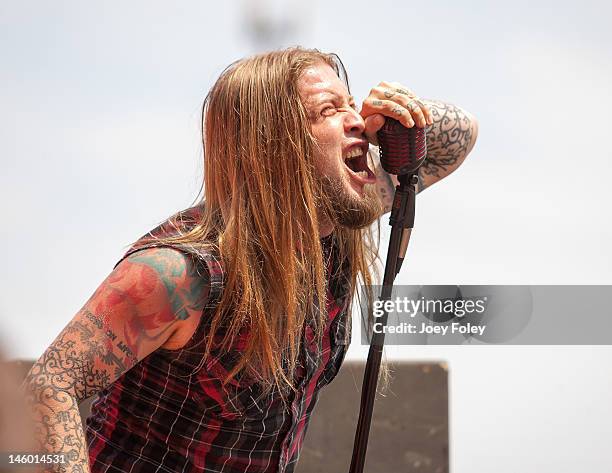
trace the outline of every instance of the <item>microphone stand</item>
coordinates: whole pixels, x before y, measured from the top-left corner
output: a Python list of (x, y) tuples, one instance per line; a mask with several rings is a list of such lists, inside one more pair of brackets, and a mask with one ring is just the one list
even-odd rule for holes
[[(400, 269), (404, 258), (414, 223), (416, 187), (418, 180), (415, 172), (411, 174), (398, 175), (399, 184), (396, 188), (390, 219), (391, 231), (380, 300), (386, 301), (391, 299), (394, 280)], [(362, 473), (364, 466), (367, 449), (369, 433), (385, 337), (384, 329), (387, 324), (388, 314), (383, 303), (383, 314), (378, 321), (382, 330), (373, 333), (367, 360), (362, 388), (360, 409), (349, 473)]]

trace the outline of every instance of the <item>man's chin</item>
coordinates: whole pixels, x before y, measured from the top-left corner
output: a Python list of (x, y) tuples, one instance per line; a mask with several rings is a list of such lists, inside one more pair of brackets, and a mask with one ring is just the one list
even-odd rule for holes
[(344, 215), (337, 220), (337, 225), (346, 228), (357, 230), (366, 228), (373, 224), (377, 219), (381, 215), (379, 214), (375, 216), (368, 216), (367, 218), (363, 215)]
[(383, 208), (380, 200), (373, 185), (367, 185), (359, 189), (362, 193), (360, 194), (351, 186), (339, 179), (326, 178), (321, 179), (321, 194), (320, 207), (328, 217), (331, 222), (335, 225), (353, 229), (362, 229), (368, 227), (382, 214)]
[(383, 209), (379, 198), (374, 189), (369, 186), (364, 191), (364, 195), (357, 197), (352, 197), (344, 201), (340, 199), (332, 206), (334, 213), (336, 223), (341, 226), (353, 229), (362, 229), (368, 227), (378, 219), (382, 215)]

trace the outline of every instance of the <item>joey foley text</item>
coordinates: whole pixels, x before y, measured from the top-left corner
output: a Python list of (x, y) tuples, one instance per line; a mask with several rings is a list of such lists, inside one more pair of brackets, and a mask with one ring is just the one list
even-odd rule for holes
[[(398, 297), (391, 300), (378, 300), (373, 303), (373, 313), (375, 320), (373, 326), (374, 333), (427, 334), (438, 334), (442, 335), (458, 333), (465, 334), (483, 335), (487, 327), (479, 323), (470, 323), (465, 317), (477, 314), (479, 322), (486, 309), (487, 297), (472, 299), (427, 299), (423, 297), (417, 299), (406, 297)], [(390, 323), (385, 328), (379, 319), (386, 313), (391, 314), (398, 314), (399, 321), (396, 325)], [(414, 319), (419, 313), (426, 318), (418, 324)], [(435, 323), (436, 322), (447, 322), (453, 319), (459, 319), (449, 324)], [(401, 321), (407, 317), (410, 321)]]

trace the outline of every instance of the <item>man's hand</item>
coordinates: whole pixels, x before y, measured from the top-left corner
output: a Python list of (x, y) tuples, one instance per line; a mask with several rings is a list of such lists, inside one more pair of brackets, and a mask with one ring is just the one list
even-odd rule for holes
[(397, 82), (386, 82), (382, 81), (371, 90), (369, 95), (364, 101), (360, 112), (365, 121), (366, 127), (365, 133), (368, 140), (374, 145), (378, 144), (376, 134), (384, 124), (385, 116), (398, 120), (403, 125), (408, 128), (415, 126), (422, 128), (433, 123), (433, 116), (429, 106), (418, 97), (409, 89)]

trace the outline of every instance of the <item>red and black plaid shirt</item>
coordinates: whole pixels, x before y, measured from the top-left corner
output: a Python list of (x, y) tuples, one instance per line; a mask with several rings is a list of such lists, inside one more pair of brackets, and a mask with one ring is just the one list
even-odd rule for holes
[[(210, 281), (210, 296), (199, 325), (187, 345), (179, 350), (158, 349), (140, 362), (99, 395), (92, 407), (92, 413), (87, 422), (87, 436), (92, 472), (168, 472), (172, 473), (203, 472), (247, 473), (272, 472), (292, 472), (297, 462), (310, 417), (321, 389), (335, 377), (343, 361), (348, 344), (347, 321), (348, 291), (342, 269), (337, 260), (332, 236), (323, 240), (329, 275), (327, 305), (328, 319), (321, 345), (316, 344), (311, 327), (307, 324), (301, 350), (296, 394), (291, 393), (286, 405), (276, 392), (262, 398), (258, 385), (235, 380), (223, 389), (221, 381), (237, 360), (236, 351), (218, 352), (204, 360), (204, 333), (223, 291), (223, 271), (219, 258), (212, 254), (189, 247), (180, 248), (205, 263)], [(171, 220), (151, 232), (155, 235), (172, 231)], [(182, 214), (183, 223), (197, 216), (197, 208)], [(144, 247), (136, 245), (125, 256)]]

